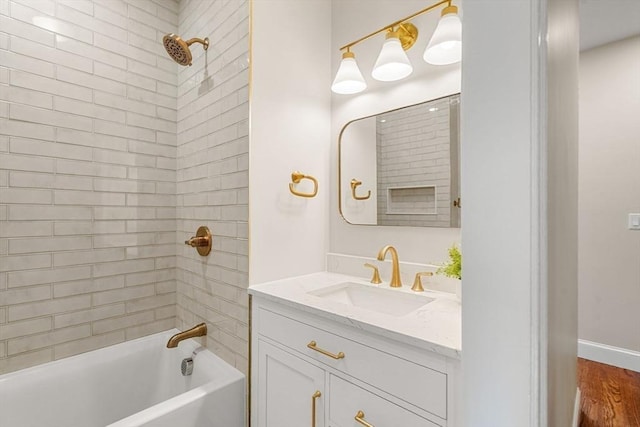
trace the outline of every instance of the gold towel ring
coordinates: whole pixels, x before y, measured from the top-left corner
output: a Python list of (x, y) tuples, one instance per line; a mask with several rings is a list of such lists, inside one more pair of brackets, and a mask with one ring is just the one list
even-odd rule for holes
[(371, 191), (369, 190), (366, 196), (357, 196), (356, 193), (356, 189), (360, 184), (361, 186), (362, 182), (354, 178), (355, 179), (352, 179), (350, 183), (352, 192), (352, 197), (356, 200), (365, 200), (369, 199), (371, 195)]
[[(289, 183), (289, 188), (291, 193), (295, 195), (300, 197), (311, 198), (316, 196), (318, 191), (318, 183), (317, 179), (312, 176), (304, 174), (298, 171), (294, 171), (291, 176), (292, 183)], [(299, 192), (295, 190), (294, 185), (300, 183), (304, 179), (308, 179), (312, 181), (314, 185), (314, 189), (312, 193), (307, 193)]]

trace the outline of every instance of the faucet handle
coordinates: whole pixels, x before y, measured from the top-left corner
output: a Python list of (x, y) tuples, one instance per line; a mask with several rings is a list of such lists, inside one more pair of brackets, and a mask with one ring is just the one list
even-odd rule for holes
[(370, 282), (374, 284), (378, 284), (382, 283), (379, 273), (378, 267), (374, 265), (369, 263), (365, 263), (363, 266), (368, 267), (373, 269), (373, 276)]
[(433, 276), (433, 272), (429, 271), (430, 272), (420, 272), (416, 273), (416, 274), (413, 285), (411, 289), (412, 291), (419, 292), (423, 292), (424, 290), (423, 285), (422, 287), (421, 277), (424, 276)]

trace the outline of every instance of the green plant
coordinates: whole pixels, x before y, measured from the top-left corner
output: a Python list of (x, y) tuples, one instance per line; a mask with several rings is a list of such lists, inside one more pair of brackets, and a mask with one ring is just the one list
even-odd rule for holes
[(445, 276), (454, 278), (461, 279), (462, 259), (462, 255), (460, 250), (455, 244), (450, 248), (448, 249), (449, 261), (441, 266), (436, 272)]

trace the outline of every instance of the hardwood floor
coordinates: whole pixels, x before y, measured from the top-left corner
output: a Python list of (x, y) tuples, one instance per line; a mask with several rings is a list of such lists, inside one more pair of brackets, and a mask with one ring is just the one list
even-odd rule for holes
[(578, 382), (581, 392), (581, 418), (580, 427), (640, 427), (640, 373), (578, 358)]

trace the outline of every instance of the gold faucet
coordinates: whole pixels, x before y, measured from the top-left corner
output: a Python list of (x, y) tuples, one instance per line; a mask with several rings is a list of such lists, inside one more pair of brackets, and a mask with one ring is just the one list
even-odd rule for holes
[(402, 286), (399, 268), (399, 263), (397, 251), (393, 246), (387, 245), (380, 250), (377, 257), (378, 261), (384, 261), (387, 252), (390, 251), (392, 256), (392, 275), (390, 285), (390, 287), (400, 287)]
[(173, 348), (177, 347), (179, 342), (190, 338), (202, 336), (206, 336), (207, 332), (207, 327), (205, 323), (201, 323), (191, 328), (182, 332), (177, 333), (170, 338), (167, 343), (167, 348)]

